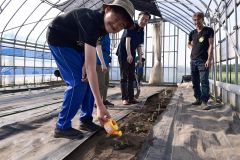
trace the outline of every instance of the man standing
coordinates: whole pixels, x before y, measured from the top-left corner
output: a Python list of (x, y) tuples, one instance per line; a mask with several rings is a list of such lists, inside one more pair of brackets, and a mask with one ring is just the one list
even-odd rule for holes
[(147, 24), (149, 20), (151, 17), (149, 13), (147, 12), (140, 12), (138, 18), (138, 23), (136, 23), (133, 29), (128, 29), (124, 30), (117, 52), (119, 64), (120, 64), (121, 84), (122, 99), (122, 103), (125, 105), (138, 103), (134, 98), (134, 91), (133, 84), (135, 77), (135, 66), (136, 48), (139, 56), (139, 61), (141, 64), (142, 60), (142, 45), (144, 41), (144, 28)]
[[(194, 96), (197, 100), (191, 104), (194, 105), (201, 105), (203, 109), (208, 109), (207, 103), (209, 99), (209, 69), (211, 65), (212, 56), (213, 48), (213, 42), (214, 32), (212, 28), (204, 26), (203, 24), (204, 20), (204, 14), (200, 12), (198, 12), (193, 15), (193, 21), (196, 28), (196, 29), (190, 32), (188, 46), (191, 50), (191, 71), (193, 88), (194, 92)], [(200, 85), (201, 82), (201, 87)]]
[(110, 55), (110, 39), (109, 34), (105, 35), (106, 36), (101, 37), (100, 41), (97, 45), (96, 50), (97, 48), (97, 67), (96, 67), (98, 78), (99, 84), (99, 88), (102, 99), (105, 106), (114, 106), (114, 104), (108, 101), (107, 98), (107, 93), (109, 82), (109, 71)]

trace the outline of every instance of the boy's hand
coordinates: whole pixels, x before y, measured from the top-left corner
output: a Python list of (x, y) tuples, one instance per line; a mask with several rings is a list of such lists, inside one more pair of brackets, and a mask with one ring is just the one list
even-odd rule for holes
[(209, 60), (207, 60), (205, 64), (205, 68), (210, 68), (211, 66), (211, 61)]
[(128, 55), (127, 57), (127, 61), (130, 65), (132, 63), (133, 59), (132, 55)]
[(87, 82), (88, 81), (87, 78), (86, 70), (85, 65), (83, 65), (82, 70), (82, 79), (80, 79), (84, 82)]
[(105, 123), (110, 117), (111, 119), (111, 117), (105, 106), (104, 105), (102, 106), (97, 106), (97, 117), (102, 127), (104, 125), (104, 121)]
[(102, 71), (102, 72), (106, 73), (108, 69), (105, 64), (103, 64), (101, 65)]

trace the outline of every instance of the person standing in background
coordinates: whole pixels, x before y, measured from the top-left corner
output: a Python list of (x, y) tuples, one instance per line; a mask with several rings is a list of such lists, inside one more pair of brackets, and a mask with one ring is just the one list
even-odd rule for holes
[(204, 15), (202, 12), (198, 12), (194, 14), (192, 18), (196, 29), (190, 32), (189, 37), (188, 48), (191, 49), (191, 71), (193, 88), (194, 92), (194, 96), (197, 100), (191, 104), (194, 105), (201, 105), (202, 109), (206, 109), (205, 110), (209, 109), (209, 107), (207, 103), (209, 99), (210, 95), (209, 94), (209, 70), (211, 65), (213, 50), (213, 45), (214, 31), (212, 28), (204, 26), (203, 24), (204, 20)]
[(107, 93), (109, 82), (109, 74), (110, 52), (110, 39), (109, 34), (105, 35), (106, 36), (101, 37), (100, 41), (97, 45), (96, 50), (97, 48), (97, 67), (96, 67), (98, 78), (99, 84), (99, 88), (102, 99), (105, 106), (114, 106), (114, 104), (108, 101), (107, 98)]
[(133, 29), (125, 29), (121, 38), (120, 44), (119, 44), (117, 52), (118, 59), (120, 67), (121, 80), (120, 81), (121, 85), (122, 101), (123, 105), (135, 104), (139, 102), (134, 98), (134, 92), (133, 83), (135, 79), (135, 64), (136, 50), (137, 50), (139, 57), (139, 65), (141, 65), (143, 52), (142, 49), (142, 45), (144, 42), (144, 28), (147, 24), (151, 17), (149, 13), (147, 12), (140, 12), (138, 18), (138, 22), (136, 23), (135, 24)]

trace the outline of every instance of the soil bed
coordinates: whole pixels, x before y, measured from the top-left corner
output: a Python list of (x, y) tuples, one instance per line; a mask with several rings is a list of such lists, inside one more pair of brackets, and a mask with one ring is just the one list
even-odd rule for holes
[[(98, 139), (92, 140), (95, 142), (90, 142), (91, 146), (88, 146), (87, 150), (86, 145), (83, 144), (84, 147), (79, 148), (69, 156), (65, 159), (82, 159), (107, 160), (111, 159), (112, 160), (117, 160), (121, 159), (128, 160), (135, 160), (141, 152), (143, 145), (150, 137), (151, 133), (154, 123), (160, 114), (165, 110), (167, 105), (168, 105), (174, 91), (174, 88), (170, 88), (163, 90), (157, 94), (150, 96), (145, 103), (144, 107), (135, 110), (123, 119), (118, 122), (120, 129), (124, 134), (120, 137), (107, 136), (106, 133), (102, 134), (103, 131), (99, 134)], [(103, 135), (105, 136), (100, 136), (100, 134)], [(84, 154), (83, 152), (88, 152)]]

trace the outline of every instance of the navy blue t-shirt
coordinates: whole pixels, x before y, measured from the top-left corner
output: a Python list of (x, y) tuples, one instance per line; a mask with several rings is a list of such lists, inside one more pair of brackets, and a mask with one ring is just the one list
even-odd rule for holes
[(94, 47), (96, 47), (97, 40), (102, 36), (106, 34), (106, 31), (104, 27), (104, 13), (95, 10), (91, 10), (86, 8), (79, 8), (81, 9), (76, 9), (69, 12), (61, 15), (57, 17), (49, 24), (47, 34), (47, 40), (49, 44), (56, 46), (66, 47), (70, 47), (80, 51), (84, 51), (84, 43), (86, 43)]
[(131, 39), (130, 41), (131, 53), (134, 59), (135, 59), (136, 55), (136, 50), (139, 45), (144, 43), (144, 32), (143, 28), (139, 27), (138, 23), (137, 25), (136, 23), (133, 29), (125, 29), (122, 35), (120, 43), (117, 50), (117, 54), (120, 59), (121, 57), (121, 60), (125, 60), (127, 59), (126, 42), (126, 37), (130, 37)]
[[(107, 67), (109, 67), (109, 63), (110, 49), (110, 38), (108, 33), (107, 35), (106, 35), (102, 37), (101, 36), (100, 42), (102, 50), (102, 54), (103, 54), (104, 61)], [(97, 55), (97, 65), (101, 65), (101, 63), (99, 58)]]
[(213, 38), (214, 36), (214, 32), (212, 28), (208, 27), (204, 27), (199, 33), (196, 29), (190, 32), (189, 37), (189, 42), (192, 42), (192, 46), (191, 57), (192, 60), (201, 59), (205, 61), (208, 59), (208, 54), (209, 42), (209, 38)]

